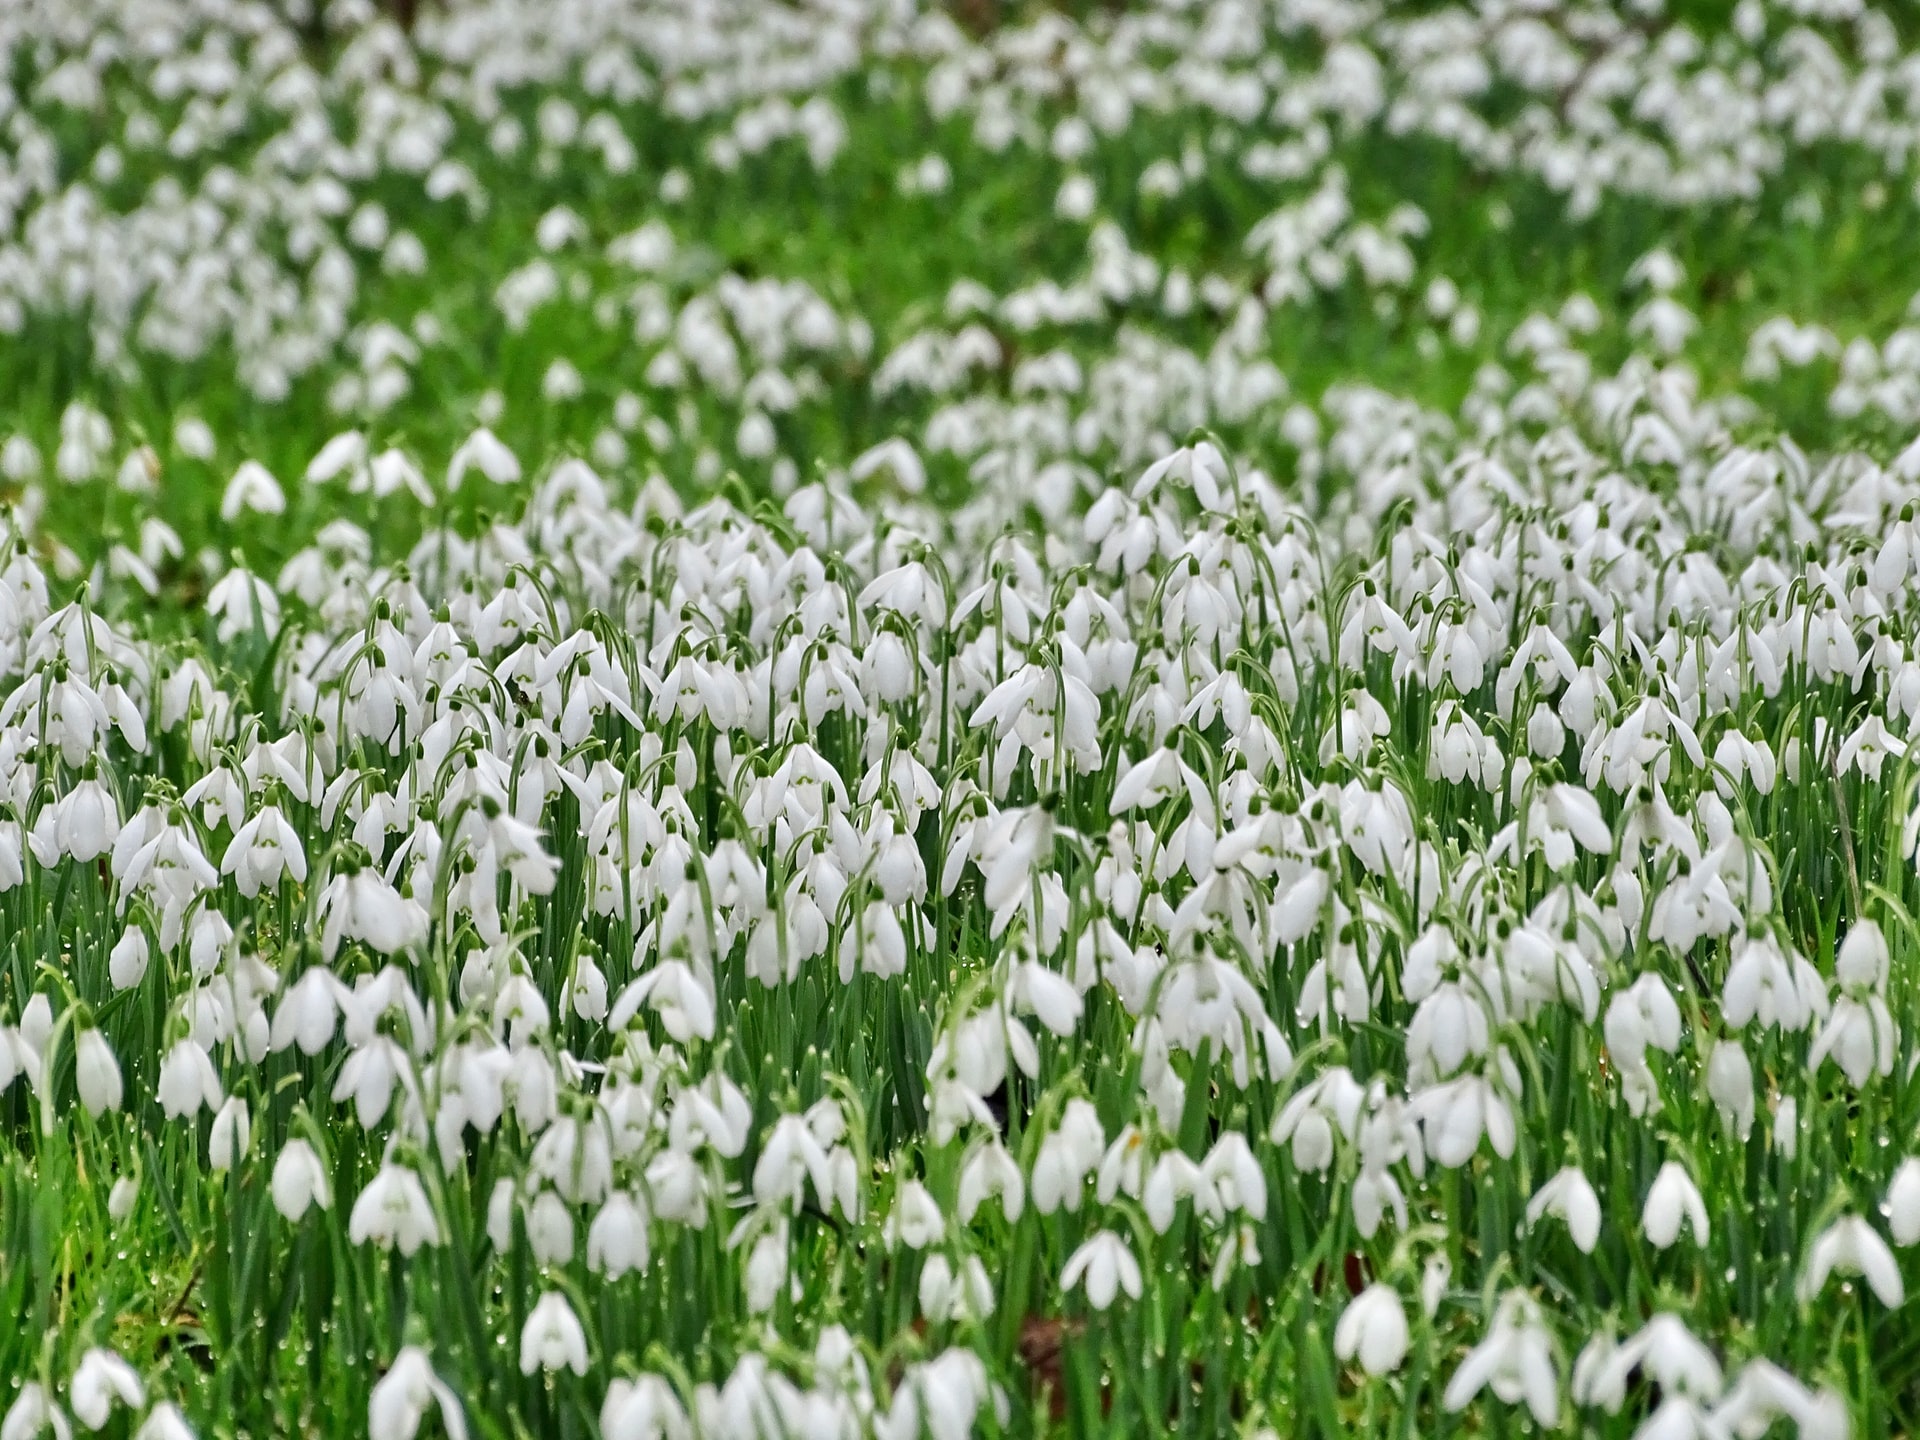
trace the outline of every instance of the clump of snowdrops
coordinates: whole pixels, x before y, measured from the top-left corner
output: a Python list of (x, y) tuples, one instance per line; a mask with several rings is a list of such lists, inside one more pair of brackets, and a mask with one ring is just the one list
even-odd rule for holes
[[(0, 1303), (0, 1440), (110, 1429), (146, 1440), (271, 1431), (650, 1437), (1569, 1432), (1680, 1437), (1904, 1433), (1920, 1419), (1920, 1353), (1905, 1302), (1920, 1232), (1920, 800), (1910, 748), (1920, 704), (1920, 340), (1878, 293), (1860, 314), (1790, 317), (1723, 272), (1729, 206), (1764, 220), (1750, 254), (1825, 274), (1823, 193), (1854, 256), (1862, 218), (1910, 204), (1915, 36), (1867, 6), (1738, 4), (1719, 30), (1651, 5), (1464, 9), (1406, 21), (1348, 5), (1161, 7), (1080, 23), (1044, 11), (975, 37), (938, 9), (449, 4), (408, 32), (354, 3), (317, 15), (205, 0), (10, 12), (0, 309), (16, 406), (0, 423)], [(1601, 271), (1607, 302), (1494, 274), (1519, 206)], [(925, 236), (917, 270), (879, 294), (845, 268), (849, 217), (872, 210)], [(1421, 207), (1436, 170), (1494, 185), (1476, 230)]]

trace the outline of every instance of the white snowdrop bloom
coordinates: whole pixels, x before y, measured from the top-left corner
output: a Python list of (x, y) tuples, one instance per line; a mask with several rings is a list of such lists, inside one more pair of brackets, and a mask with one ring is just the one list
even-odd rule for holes
[(339, 434), (324, 444), (307, 465), (307, 485), (312, 486), (323, 486), (343, 476), (349, 476), (367, 464), (367, 437), (357, 430), (343, 430)]
[(608, 989), (605, 975), (590, 955), (581, 954), (568, 993), (569, 1003), (575, 1014), (585, 1021), (593, 1022), (603, 1020), (608, 1012)]
[(39, 1381), (25, 1381), (0, 1423), (0, 1440), (34, 1440), (43, 1433), (51, 1432), (56, 1440), (71, 1440), (71, 1428), (65, 1413)]
[(133, 1176), (121, 1176), (114, 1184), (110, 1192), (107, 1205), (109, 1216), (116, 1224), (123, 1223), (131, 1217), (139, 1199), (139, 1183)]
[(411, 1257), (422, 1245), (436, 1246), (442, 1242), (438, 1222), (418, 1175), (405, 1166), (388, 1161), (364, 1187), (355, 1202), (349, 1218), (348, 1239), (357, 1245), (371, 1242), (384, 1249), (397, 1247), (403, 1255)]
[(1034, 1206), (1043, 1216), (1064, 1208), (1070, 1213), (1078, 1213), (1085, 1181), (1100, 1162), (1105, 1146), (1105, 1136), (1093, 1106), (1082, 1098), (1068, 1100), (1058, 1125), (1042, 1141), (1029, 1178)]
[(1884, 934), (1877, 923), (1863, 917), (1849, 927), (1836, 955), (1835, 976), (1842, 985), (1878, 989), (1885, 985), (1890, 963), (1888, 947)]
[(216, 621), (216, 633), (222, 644), (232, 644), (242, 635), (258, 630), (270, 639), (278, 633), (282, 621), (279, 599), (265, 583), (242, 568), (235, 567), (224, 574), (208, 592), (206, 606)]
[(289, 1223), (298, 1222), (310, 1207), (316, 1205), (323, 1210), (331, 1208), (331, 1187), (323, 1165), (309, 1143), (303, 1139), (295, 1138), (286, 1142), (275, 1161), (269, 1188), (276, 1209)]
[(778, 1201), (797, 1209), (802, 1201), (806, 1182), (810, 1179), (822, 1208), (830, 1207), (833, 1195), (830, 1156), (803, 1115), (787, 1115), (777, 1122), (763, 1145), (753, 1173), (752, 1186), (755, 1201), (764, 1206)]
[(574, 1230), (572, 1216), (565, 1203), (553, 1190), (542, 1190), (525, 1209), (524, 1223), (529, 1247), (537, 1263), (547, 1266), (564, 1266), (571, 1262), (574, 1251)]
[(646, 1208), (636, 1195), (616, 1189), (602, 1204), (588, 1230), (586, 1257), (589, 1268), (615, 1281), (630, 1271), (646, 1271), (650, 1258), (649, 1221)]
[(1558, 1172), (1538, 1190), (1528, 1203), (1526, 1217), (1529, 1225), (1537, 1225), (1543, 1216), (1553, 1215), (1564, 1220), (1577, 1248), (1584, 1254), (1591, 1254), (1597, 1244), (1602, 1218), (1598, 1196), (1580, 1168), (1569, 1165)]
[(528, 1160), (529, 1173), (550, 1180), (562, 1198), (572, 1204), (595, 1203), (604, 1197), (612, 1185), (613, 1159), (607, 1127), (594, 1116), (584, 1118), (570, 1114), (557, 1117), (541, 1135)]
[(321, 943), (324, 955), (331, 961), (344, 940), (360, 941), (381, 955), (391, 955), (420, 945), (425, 940), (430, 920), (425, 909), (418, 901), (402, 895), (375, 870), (361, 869), (331, 878), (320, 897), (317, 908), (323, 919)]
[(349, 479), (349, 488), (358, 491), (365, 489), (376, 499), (384, 499), (402, 492), (410, 493), (422, 506), (433, 507), (437, 498), (417, 462), (403, 450), (389, 447), (367, 460), (364, 467), (353, 472)]
[(1142, 1296), (1143, 1282), (1139, 1265), (1125, 1241), (1112, 1231), (1103, 1229), (1096, 1232), (1071, 1255), (1061, 1273), (1060, 1282), (1063, 1292), (1083, 1286), (1089, 1303), (1098, 1311), (1106, 1310), (1121, 1290), (1135, 1301)]
[(617, 1377), (610, 1382), (599, 1415), (601, 1433), (608, 1440), (691, 1440), (694, 1430), (683, 1405), (668, 1381), (655, 1374), (643, 1374), (635, 1378)]
[(1576, 1361), (1572, 1395), (1578, 1404), (1599, 1406), (1616, 1414), (1624, 1403), (1631, 1378), (1638, 1372), (1657, 1381), (1668, 1394), (1682, 1393), (1699, 1402), (1709, 1402), (1722, 1394), (1723, 1373), (1711, 1350), (1696, 1337), (1678, 1316), (1657, 1313), (1632, 1337), (1616, 1344), (1610, 1333), (1603, 1333), (1587, 1344)]
[(1845, 1401), (1832, 1391), (1813, 1392), (1787, 1372), (1763, 1358), (1748, 1361), (1713, 1412), (1714, 1419), (1741, 1435), (1763, 1433), (1779, 1418), (1788, 1418), (1799, 1428), (1801, 1434), (1821, 1440), (1838, 1440), (1851, 1432)]
[(115, 1403), (137, 1412), (146, 1404), (146, 1390), (134, 1368), (114, 1351), (94, 1346), (83, 1354), (68, 1385), (68, 1396), (75, 1418), (88, 1428), (97, 1431), (105, 1426)]
[(1844, 993), (1833, 1002), (1832, 1009), (1808, 1053), (1808, 1068), (1816, 1072), (1831, 1058), (1855, 1087), (1863, 1087), (1876, 1074), (1882, 1077), (1891, 1075), (1898, 1042), (1898, 1030), (1884, 999), (1879, 993), (1858, 990)]
[(897, 436), (868, 449), (854, 459), (849, 468), (849, 477), (857, 483), (884, 472), (892, 477), (894, 483), (906, 494), (917, 495), (926, 491), (927, 475), (923, 461), (910, 443)]
[(953, 1347), (930, 1360), (909, 1365), (895, 1389), (890, 1407), (874, 1418), (875, 1433), (885, 1440), (911, 1440), (926, 1433), (940, 1440), (957, 1440), (974, 1433), (981, 1408), (990, 1403), (995, 1417), (1010, 1416), (1010, 1403), (990, 1379), (984, 1363), (970, 1348)]
[(476, 473), (493, 484), (504, 486), (517, 483), (522, 477), (523, 471), (519, 458), (489, 429), (483, 424), (455, 449), (449, 463), (447, 484), (450, 492), (458, 492), (468, 472)]
[(1501, 1299), (1484, 1339), (1458, 1364), (1442, 1396), (1445, 1409), (1456, 1412), (1464, 1409), (1483, 1388), (1490, 1388), (1502, 1402), (1511, 1405), (1524, 1402), (1538, 1424), (1546, 1428), (1559, 1427), (1559, 1379), (1557, 1359), (1537, 1303), (1522, 1291), (1510, 1291)]
[(1244, 1134), (1231, 1130), (1216, 1141), (1200, 1165), (1202, 1175), (1213, 1190), (1224, 1210), (1235, 1211), (1256, 1219), (1264, 1219), (1267, 1213), (1268, 1195), (1265, 1175)]
[(1871, 715), (1842, 741), (1835, 760), (1836, 767), (1842, 774), (1856, 770), (1869, 780), (1878, 781), (1888, 758), (1899, 759), (1907, 753), (1907, 742), (1889, 731), (1880, 715)]
[(250, 1146), (252, 1132), (250, 1110), (245, 1100), (238, 1096), (229, 1096), (216, 1113), (210, 1129), (209, 1144), (209, 1166), (216, 1171), (226, 1171), (233, 1168), (236, 1160), (244, 1158)]
[(1098, 199), (1096, 186), (1090, 178), (1082, 174), (1071, 174), (1060, 186), (1055, 199), (1054, 210), (1061, 219), (1069, 221), (1085, 221), (1091, 216)]
[(1920, 1159), (1909, 1157), (1896, 1169), (1885, 1198), (1884, 1207), (1894, 1243), (1903, 1247), (1920, 1243)]
[(111, 1047), (98, 1029), (89, 1027), (78, 1032), (75, 1041), (75, 1065), (77, 1086), (82, 1105), (96, 1118), (107, 1111), (120, 1109), (124, 1091), (120, 1068)]
[(694, 1038), (711, 1039), (715, 1031), (714, 1003), (707, 986), (684, 961), (670, 960), (660, 963), (623, 990), (608, 1017), (608, 1029), (616, 1031), (626, 1028), (643, 1004), (654, 1010), (669, 1034), (682, 1045)]
[(1797, 1152), (1799, 1133), (1799, 1122), (1797, 1101), (1791, 1096), (1781, 1097), (1775, 1111), (1772, 1138), (1775, 1148), (1786, 1161), (1791, 1162)]
[(1744, 1142), (1750, 1135), (1756, 1111), (1756, 1103), (1751, 1063), (1739, 1041), (1723, 1040), (1717, 1042), (1709, 1057), (1707, 1072), (1707, 1088), (1728, 1134)]
[(896, 1195), (894, 1207), (890, 1213), (883, 1229), (883, 1236), (889, 1245), (904, 1244), (908, 1249), (921, 1250), (941, 1239), (945, 1232), (945, 1222), (936, 1201), (921, 1182), (908, 1180), (902, 1183)]
[(286, 991), (272, 1020), (271, 1045), (276, 1052), (297, 1044), (304, 1055), (315, 1056), (330, 1043), (334, 1036), (341, 1012), (351, 1000), (351, 993), (327, 967), (316, 965), (309, 967)]
[(233, 876), (241, 894), (249, 899), (278, 885), (283, 875), (291, 876), (296, 883), (304, 883), (307, 877), (306, 857), (297, 833), (276, 805), (265, 805), (235, 832), (222, 859), (221, 873)]
[(1512, 1154), (1516, 1141), (1515, 1123), (1511, 1105), (1492, 1081), (1480, 1075), (1467, 1075), (1426, 1088), (1411, 1098), (1412, 1111), (1420, 1121), (1429, 1157), (1442, 1166), (1455, 1169), (1468, 1163), (1484, 1136), (1497, 1154), (1504, 1158)]
[(1647, 1239), (1656, 1249), (1667, 1250), (1677, 1241), (1683, 1224), (1691, 1229), (1695, 1243), (1703, 1247), (1708, 1243), (1709, 1223), (1705, 1201), (1689, 1174), (1677, 1161), (1668, 1161), (1662, 1166), (1649, 1190), (1643, 1209), (1642, 1228)]
[(761, 1230), (753, 1239), (742, 1276), (748, 1313), (763, 1316), (771, 1311), (782, 1291), (790, 1287), (790, 1240), (786, 1222), (777, 1221)]
[(463, 1409), (451, 1388), (435, 1374), (427, 1353), (416, 1345), (403, 1346), (384, 1375), (373, 1386), (369, 1394), (368, 1431), (371, 1440), (414, 1440), (430, 1408), (437, 1406), (449, 1440), (464, 1440), (467, 1434)]
[(962, 1224), (971, 1224), (981, 1205), (990, 1198), (998, 1200), (1004, 1217), (1010, 1225), (1017, 1221), (1024, 1207), (1025, 1191), (1024, 1179), (1018, 1164), (996, 1138), (974, 1146), (961, 1168), (956, 1209), (956, 1216)]
[(1864, 1219), (1849, 1214), (1835, 1221), (1815, 1238), (1809, 1250), (1796, 1287), (1796, 1294), (1803, 1304), (1810, 1302), (1818, 1295), (1834, 1272), (1863, 1277), (1881, 1303), (1889, 1308), (1898, 1308), (1906, 1299), (1899, 1265), (1888, 1245)]
[(559, 357), (551, 362), (544, 373), (541, 383), (541, 395), (550, 403), (558, 404), (578, 399), (585, 391), (585, 381), (579, 370), (567, 358)]
[(1800, 1030), (1813, 1018), (1831, 1013), (1824, 979), (1801, 957), (1787, 955), (1772, 937), (1751, 937), (1736, 943), (1722, 995), (1722, 1017), (1730, 1027), (1741, 1028), (1757, 1019), (1763, 1026), (1779, 1025), (1783, 1030)]
[(43, 810), (28, 839), (36, 858), (44, 868), (55, 868), (63, 854), (84, 865), (111, 851), (122, 832), (118, 805), (110, 789), (96, 777), (80, 781), (64, 798)]
[(162, 1401), (151, 1406), (146, 1417), (134, 1433), (134, 1440), (195, 1440), (195, 1433), (177, 1406), (170, 1402)]
[(1399, 1294), (1389, 1285), (1378, 1283), (1369, 1286), (1347, 1304), (1334, 1331), (1334, 1351), (1339, 1360), (1350, 1362), (1357, 1359), (1368, 1374), (1377, 1377), (1398, 1369), (1405, 1357), (1409, 1343), (1408, 1324)]
[(192, 1118), (200, 1108), (217, 1109), (223, 1101), (223, 1090), (206, 1049), (191, 1039), (181, 1039), (170, 1048), (160, 1066), (158, 1085), (158, 1100), (169, 1119)]
[(286, 506), (285, 497), (278, 481), (266, 467), (255, 460), (248, 459), (238, 467), (224, 489), (220, 505), (221, 518), (229, 523), (236, 521), (244, 512), (272, 516), (284, 514)]

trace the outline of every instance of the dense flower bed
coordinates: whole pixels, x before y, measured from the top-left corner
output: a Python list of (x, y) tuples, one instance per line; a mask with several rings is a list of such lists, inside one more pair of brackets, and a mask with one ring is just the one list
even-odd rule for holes
[(1322, 0), (982, 16), (910, 4), (428, 4), (408, 30), (368, 6), (124, 0), (0, 11), (0, 386), (0, 1310), (0, 1440), (110, 1428), (146, 1439), (267, 1432), (642, 1437), (1583, 1432), (1654, 1437), (1900, 1434), (1920, 1423), (1920, 1345), (1903, 1305), (1920, 1231), (1920, 807), (1909, 750), (1920, 706), (1920, 327), (1907, 321), (1920, 47), (1911, 17), (1839, 0), (1387, 7)]

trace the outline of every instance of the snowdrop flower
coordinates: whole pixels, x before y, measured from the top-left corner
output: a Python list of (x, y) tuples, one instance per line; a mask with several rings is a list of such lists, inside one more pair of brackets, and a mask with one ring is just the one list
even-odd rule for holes
[(567, 1367), (577, 1375), (584, 1375), (588, 1362), (585, 1333), (566, 1297), (558, 1291), (548, 1291), (542, 1295), (529, 1314), (520, 1339), (519, 1365), (523, 1375), (530, 1375), (537, 1369), (553, 1372)]
[(670, 1384), (659, 1375), (643, 1374), (632, 1379), (617, 1377), (610, 1382), (600, 1412), (601, 1433), (606, 1440), (691, 1440), (694, 1431), (685, 1410)]
[(922, 1270), (918, 1293), (921, 1312), (930, 1320), (981, 1320), (991, 1315), (995, 1308), (993, 1285), (979, 1256), (968, 1256), (957, 1273), (944, 1255), (937, 1253), (929, 1257)]
[(287, 1222), (298, 1222), (312, 1204), (324, 1210), (331, 1207), (330, 1183), (319, 1158), (307, 1141), (295, 1138), (286, 1142), (276, 1160), (270, 1182), (270, 1191), (275, 1207)]
[(115, 1402), (136, 1411), (145, 1405), (145, 1388), (131, 1365), (113, 1351), (94, 1346), (85, 1352), (70, 1381), (68, 1393), (74, 1416), (90, 1429), (97, 1431), (104, 1427)]
[(1563, 1219), (1576, 1246), (1584, 1254), (1591, 1254), (1597, 1243), (1602, 1218), (1599, 1200), (1591, 1184), (1579, 1167), (1569, 1166), (1562, 1169), (1535, 1193), (1525, 1211), (1528, 1225), (1536, 1225), (1543, 1216), (1550, 1214)]
[(437, 499), (417, 463), (399, 448), (390, 448), (372, 457), (363, 470), (356, 472), (352, 485), (354, 489), (367, 488), (376, 499), (384, 499), (406, 489), (424, 506), (432, 507)]
[(1726, 1133), (1744, 1143), (1750, 1135), (1756, 1111), (1756, 1104), (1751, 1064), (1743, 1047), (1736, 1040), (1720, 1040), (1710, 1054), (1707, 1070), (1707, 1089), (1718, 1110)]
[(1485, 1134), (1495, 1153), (1503, 1158), (1512, 1155), (1517, 1138), (1512, 1108), (1490, 1079), (1477, 1075), (1467, 1075), (1429, 1087), (1412, 1097), (1411, 1108), (1421, 1122), (1428, 1154), (1437, 1164), (1454, 1169), (1468, 1164)]
[(454, 451), (449, 463), (448, 488), (450, 492), (457, 491), (470, 471), (477, 473), (493, 484), (503, 486), (518, 483), (523, 473), (518, 457), (484, 425), (477, 429)]
[(1657, 1313), (1632, 1337), (1617, 1345), (1606, 1331), (1587, 1344), (1576, 1361), (1573, 1391), (1577, 1403), (1599, 1406), (1616, 1414), (1624, 1403), (1630, 1378), (1637, 1372), (1643, 1372), (1670, 1394), (1682, 1393), (1697, 1401), (1709, 1401), (1720, 1395), (1724, 1381), (1721, 1368), (1710, 1349), (1694, 1336), (1678, 1316)]
[(571, 1262), (574, 1251), (573, 1217), (565, 1202), (554, 1191), (543, 1189), (525, 1209), (525, 1229), (530, 1249), (536, 1262), (544, 1266), (563, 1267)]
[(279, 483), (267, 468), (255, 460), (249, 459), (240, 465), (225, 487), (220, 504), (221, 519), (229, 523), (235, 522), (244, 511), (267, 515), (281, 515), (285, 509), (285, 498)]
[(637, 1197), (617, 1189), (604, 1201), (589, 1228), (586, 1255), (589, 1268), (612, 1281), (631, 1271), (646, 1271), (649, 1261), (649, 1223), (646, 1209)]
[(370, 1440), (414, 1440), (430, 1406), (437, 1405), (449, 1440), (466, 1440), (464, 1413), (453, 1391), (436, 1375), (425, 1352), (415, 1345), (403, 1346), (384, 1376), (372, 1386), (369, 1399), (368, 1430)]
[(617, 1032), (629, 1025), (643, 1003), (654, 1010), (671, 1037), (683, 1045), (695, 1038), (710, 1039), (714, 1036), (716, 1016), (712, 994), (693, 969), (680, 960), (661, 962), (625, 988), (615, 1002), (608, 1019), (608, 1029)]
[(1351, 1362), (1357, 1357), (1367, 1374), (1377, 1377), (1398, 1369), (1405, 1357), (1409, 1342), (1408, 1324), (1399, 1294), (1389, 1285), (1377, 1283), (1367, 1287), (1347, 1305), (1336, 1326), (1334, 1337), (1335, 1355), (1344, 1362)]
[(1125, 1241), (1112, 1231), (1103, 1229), (1096, 1232), (1071, 1255), (1062, 1271), (1060, 1282), (1063, 1292), (1070, 1291), (1083, 1283), (1088, 1301), (1096, 1311), (1106, 1311), (1120, 1290), (1137, 1301), (1142, 1293), (1143, 1281), (1139, 1265)]
[(71, 1428), (64, 1412), (48, 1395), (43, 1386), (37, 1381), (26, 1381), (0, 1423), (0, 1440), (34, 1440), (44, 1432), (51, 1431), (56, 1440), (70, 1440)]
[(1895, 1244), (1904, 1247), (1920, 1243), (1920, 1158), (1908, 1157), (1896, 1170), (1888, 1189), (1883, 1209), (1889, 1220), (1890, 1230)]
[(1802, 1304), (1810, 1303), (1824, 1287), (1833, 1272), (1862, 1276), (1882, 1304), (1891, 1309), (1904, 1304), (1905, 1292), (1899, 1266), (1886, 1242), (1861, 1217), (1849, 1215), (1839, 1218), (1813, 1241), (1795, 1291)]
[(1464, 1409), (1483, 1388), (1490, 1387), (1501, 1401), (1510, 1405), (1525, 1402), (1537, 1423), (1548, 1429), (1559, 1427), (1558, 1370), (1553, 1348), (1536, 1302), (1522, 1291), (1511, 1291), (1502, 1298), (1485, 1338), (1458, 1365), (1443, 1394), (1443, 1404), (1450, 1413)]
[(1830, 1057), (1855, 1087), (1862, 1087), (1876, 1074), (1885, 1077), (1892, 1074), (1898, 1037), (1895, 1024), (1884, 997), (1877, 992), (1856, 990), (1844, 993), (1834, 1002), (1831, 1013), (1808, 1052), (1808, 1069), (1816, 1074)]
[(158, 1086), (158, 1100), (169, 1119), (192, 1118), (203, 1105), (209, 1109), (217, 1109), (223, 1101), (222, 1087), (206, 1050), (191, 1039), (181, 1039), (172, 1046), (161, 1063)]
[(90, 1027), (79, 1032), (75, 1044), (76, 1079), (82, 1105), (96, 1118), (107, 1111), (119, 1109), (123, 1098), (123, 1084), (120, 1069), (111, 1048), (99, 1030)]
[(108, 787), (95, 776), (77, 783), (67, 796), (43, 810), (28, 838), (36, 859), (46, 868), (55, 868), (63, 854), (84, 865), (112, 851), (121, 831), (118, 805)]
[(107, 1207), (109, 1216), (116, 1224), (123, 1223), (131, 1216), (138, 1200), (139, 1184), (133, 1176), (124, 1175), (116, 1180), (109, 1194)]
[(1705, 1202), (1687, 1171), (1677, 1161), (1668, 1161), (1661, 1167), (1649, 1192), (1643, 1210), (1642, 1223), (1646, 1238), (1657, 1250), (1669, 1249), (1678, 1238), (1683, 1222), (1691, 1228), (1695, 1242), (1703, 1247), (1708, 1243), (1709, 1225)]
[(240, 1096), (229, 1096), (215, 1115), (209, 1134), (209, 1166), (216, 1171), (232, 1170), (236, 1158), (243, 1158), (250, 1147), (251, 1129), (249, 1106)]
[(288, 988), (273, 1018), (270, 1034), (271, 1047), (275, 1053), (297, 1044), (302, 1053), (309, 1056), (317, 1055), (332, 1041), (343, 1009), (351, 1002), (352, 994), (326, 966), (312, 965)]
[(1058, 1127), (1044, 1138), (1034, 1163), (1031, 1179), (1032, 1199), (1040, 1214), (1051, 1214), (1063, 1207), (1070, 1213), (1078, 1213), (1086, 1178), (1099, 1164), (1106, 1142), (1096, 1111), (1088, 1101), (1076, 1097), (1067, 1102)]
[(441, 1241), (438, 1224), (422, 1183), (412, 1169), (388, 1161), (357, 1197), (349, 1218), (348, 1238), (355, 1245), (371, 1242), (383, 1249), (397, 1247), (404, 1256), (411, 1257), (422, 1245), (437, 1246)]
[(929, 1361), (909, 1366), (895, 1390), (890, 1408), (874, 1420), (875, 1433), (883, 1440), (915, 1440), (924, 1434), (936, 1440), (961, 1440), (974, 1433), (981, 1406), (991, 1402), (995, 1416), (1003, 1423), (1012, 1416), (1006, 1398), (990, 1380), (984, 1363), (970, 1348), (954, 1347)]
[(1881, 927), (1872, 919), (1862, 918), (1849, 927), (1845, 938), (1839, 946), (1835, 964), (1835, 976), (1843, 986), (1879, 989), (1885, 985), (1890, 963), (1888, 946)]
[[(134, 1434), (134, 1440), (195, 1440), (195, 1434), (177, 1407), (170, 1402), (160, 1402), (150, 1408), (146, 1417)], [(460, 1436), (450, 1436), (450, 1440), (461, 1440)]]
[(1807, 1440), (1845, 1440), (1851, 1429), (1844, 1399), (1830, 1391), (1813, 1392), (1785, 1371), (1765, 1359), (1749, 1360), (1713, 1412), (1714, 1420), (1741, 1437), (1764, 1435), (1777, 1418), (1790, 1418)]
[(1420, 1295), (1422, 1311), (1430, 1321), (1436, 1317), (1451, 1280), (1451, 1263), (1444, 1253), (1437, 1252), (1428, 1257), (1422, 1268)]
[(321, 896), (317, 907), (323, 919), (321, 942), (324, 955), (331, 963), (343, 940), (355, 940), (386, 956), (424, 944), (429, 926), (426, 910), (418, 901), (402, 895), (376, 871), (363, 869), (331, 879)]
[(765, 1227), (753, 1241), (743, 1275), (748, 1313), (762, 1316), (772, 1310), (782, 1289), (789, 1285), (791, 1278), (789, 1264), (790, 1240), (788, 1226), (783, 1219)]
[(221, 864), (221, 873), (234, 877), (240, 893), (250, 899), (278, 885), (283, 875), (291, 875), (296, 883), (303, 883), (307, 877), (306, 858), (297, 833), (275, 805), (267, 805), (241, 826), (230, 841)]
[(251, 633), (257, 626), (269, 641), (278, 634), (281, 621), (280, 601), (269, 586), (237, 565), (220, 578), (208, 592), (206, 606), (208, 613), (215, 617), (217, 637), (223, 645), (231, 645), (242, 635)]
[(1775, 1110), (1772, 1134), (1773, 1144), (1782, 1158), (1790, 1163), (1797, 1152), (1799, 1130), (1797, 1101), (1790, 1095), (1781, 1098)]
[(1017, 1222), (1024, 1206), (1025, 1191), (1023, 1177), (1018, 1164), (996, 1138), (973, 1147), (961, 1168), (955, 1214), (962, 1225), (971, 1224), (982, 1203), (989, 1199), (998, 1199), (1004, 1217), (1009, 1224)]
[(940, 1239), (945, 1231), (945, 1223), (936, 1201), (921, 1182), (909, 1180), (902, 1183), (896, 1198), (895, 1205), (883, 1227), (883, 1237), (888, 1245), (903, 1244), (913, 1250), (920, 1250)]

